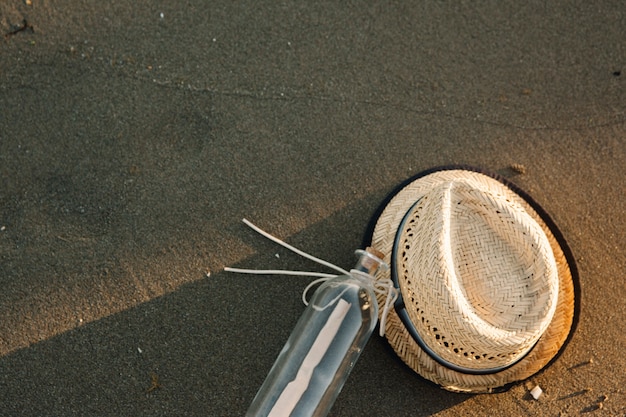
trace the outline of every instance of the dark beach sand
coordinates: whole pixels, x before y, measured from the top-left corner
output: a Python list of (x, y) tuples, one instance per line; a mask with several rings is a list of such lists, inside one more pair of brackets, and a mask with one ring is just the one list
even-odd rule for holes
[[(283, 250), (247, 229), (239, 220), (244, 217), (304, 250), (344, 267), (350, 267), (369, 220), (379, 203), (398, 183), (424, 169), (443, 164), (469, 164), (502, 173), (533, 196), (551, 214), (570, 245), (579, 267), (583, 303), (577, 332), (559, 359), (542, 373), (502, 394), (473, 396), (448, 393), (421, 379), (397, 360), (383, 340), (373, 337), (332, 410), (331, 416), (403, 416), (626, 415), (626, 254), (626, 11), (621, 1), (446, 3), (409, 4), (244, 2), (162, 1), (81, 1), (8, 0), (0, 2), (0, 193), (0, 415), (53, 416), (242, 416), (303, 309), (299, 298), (308, 278), (242, 276), (223, 272), (223, 266), (312, 269), (317, 267)], [(546, 392), (537, 402), (527, 391), (537, 384)], [(524, 174), (509, 168), (512, 164), (523, 165)]]

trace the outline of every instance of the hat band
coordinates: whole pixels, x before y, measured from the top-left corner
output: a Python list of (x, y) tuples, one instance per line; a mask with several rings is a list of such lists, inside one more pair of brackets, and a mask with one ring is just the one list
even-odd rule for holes
[(419, 346), (424, 351), (434, 360), (441, 365), (457, 372), (476, 375), (483, 375), (497, 373), (507, 369), (511, 367), (520, 361), (531, 352), (537, 342), (523, 355), (518, 358), (514, 361), (506, 365), (498, 367), (482, 369), (467, 368), (448, 361), (436, 354), (437, 353), (426, 344), (413, 324), (406, 309), (404, 300), (397, 273), (397, 263), (395, 254), (397, 253), (402, 231), (403, 231), (409, 215), (422, 199), (421, 196), (407, 211), (398, 228), (395, 237), (391, 257), (391, 264), (390, 271), (393, 284), (398, 290), (398, 297), (394, 304), (394, 308), (401, 321), (413, 339)]

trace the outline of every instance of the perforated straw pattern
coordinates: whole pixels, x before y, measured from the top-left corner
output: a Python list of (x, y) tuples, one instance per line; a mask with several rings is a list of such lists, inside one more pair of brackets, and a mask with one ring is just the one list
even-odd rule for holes
[[(421, 349), (395, 312), (388, 316), (386, 336), (400, 357), (421, 375), (451, 390), (485, 392), (528, 377), (546, 365), (564, 343), (573, 321), (574, 292), (572, 278), (563, 253), (551, 232), (534, 210), (520, 197), (500, 182), (483, 174), (462, 170), (450, 170), (432, 173), (413, 182), (399, 192), (385, 208), (375, 227), (372, 245), (386, 255), (385, 261), (393, 263), (408, 316), (423, 342), (432, 350), (430, 354)], [(455, 367), (481, 371), (481, 375), (457, 371)], [(489, 373), (490, 368), (507, 368)], [(397, 235), (397, 250), (392, 252)]]

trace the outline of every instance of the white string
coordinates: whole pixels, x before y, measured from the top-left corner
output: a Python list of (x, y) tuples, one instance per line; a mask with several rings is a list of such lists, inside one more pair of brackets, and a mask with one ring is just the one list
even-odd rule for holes
[[(248, 274), (269, 275), (275, 275), (279, 274), (282, 275), (305, 276), (318, 277), (324, 279), (328, 279), (333, 278), (337, 276), (336, 274), (331, 274), (314, 272), (302, 271), (280, 270), (266, 270), (246, 269), (226, 267), (225, 266), (224, 271), (231, 272)], [(317, 282), (317, 280), (312, 282)]]
[(306, 296), (307, 296), (309, 290), (315, 286), (315, 285), (320, 284), (326, 281), (335, 277), (337, 276), (333, 276), (329, 277), (323, 277), (315, 280), (309, 283), (305, 288), (302, 293), (302, 301), (307, 307), (309, 303)]
[[(349, 272), (331, 263), (318, 258), (294, 247), (266, 232), (256, 226), (246, 219), (242, 219), (244, 223), (263, 236), (288, 249), (306, 258), (335, 270), (339, 272), (343, 275), (350, 275), (364, 280), (372, 284), (375, 292), (380, 295), (386, 295), (386, 300), (381, 314), (379, 334), (384, 337), (387, 316), (391, 307), (398, 297), (398, 291), (395, 287), (390, 279), (377, 280), (369, 274), (359, 270), (353, 269)], [(302, 300), (305, 305), (309, 304), (306, 298), (309, 290), (316, 285), (337, 277), (339, 275), (305, 271), (279, 270), (260, 270), (224, 267), (224, 271), (239, 273), (254, 274), (274, 274), (298, 276), (309, 276), (318, 278), (307, 285), (302, 294)], [(342, 292), (324, 307), (316, 306), (311, 306), (320, 311), (331, 305), (344, 294)]]
[(246, 269), (226, 267), (225, 266), (224, 271), (238, 273), (261, 275), (280, 275), (301, 276), (320, 277), (310, 283), (309, 283), (302, 293), (302, 301), (306, 307), (309, 303), (306, 296), (311, 288), (318, 284), (337, 277), (339, 275), (305, 271), (281, 270), (266, 270)]
[(267, 238), (292, 251), (304, 257), (320, 264), (326, 266), (339, 272), (343, 275), (348, 275), (349, 272), (329, 262), (325, 261), (298, 249), (275, 237), (259, 228), (244, 218), (243, 222), (254, 230)]
[[(390, 278), (381, 280), (379, 279), (373, 283), (374, 290), (377, 294), (386, 295), (385, 303), (381, 315), (379, 330), (380, 336), (384, 336), (386, 327), (386, 319), (391, 307), (398, 297), (398, 292)], [(350, 273), (354, 276), (360, 275), (365, 279), (371, 281), (372, 277), (365, 272), (353, 269)]]

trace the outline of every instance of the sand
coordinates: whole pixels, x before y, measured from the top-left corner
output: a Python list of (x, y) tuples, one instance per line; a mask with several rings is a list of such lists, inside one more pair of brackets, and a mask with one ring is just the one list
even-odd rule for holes
[[(404, 179), (433, 166), (463, 163), (502, 173), (533, 196), (551, 215), (571, 247), (579, 268), (582, 305), (577, 331), (559, 359), (541, 373), (501, 394), (470, 396), (446, 392), (420, 378), (398, 360), (382, 338), (372, 337), (330, 414), (334, 416), (397, 416), (626, 415), (626, 351), (625, 206), (626, 181), (626, 14), (620, 1), (591, 2), (393, 3), (166, 2), (6, 0), (0, 7), (0, 198), (0, 415), (52, 416), (161, 415), (242, 416), (303, 309), (299, 296), (309, 279), (277, 276), (244, 276), (223, 272), (224, 266), (307, 269), (317, 267), (263, 239), (240, 223), (243, 216), (292, 244), (343, 267), (350, 267), (372, 214), (387, 194)], [(537, 384), (544, 391), (537, 401), (529, 393)]]

